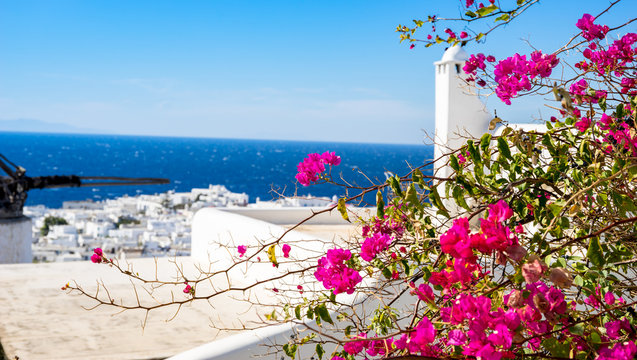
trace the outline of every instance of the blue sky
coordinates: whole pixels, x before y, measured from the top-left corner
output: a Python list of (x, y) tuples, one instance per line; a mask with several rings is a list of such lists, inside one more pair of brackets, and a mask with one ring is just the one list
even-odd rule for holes
[[(0, 0), (0, 120), (33, 119), (120, 134), (401, 143), (422, 144), (425, 130), (430, 132), (434, 129), (433, 62), (441, 57), (444, 47), (408, 49), (408, 44), (399, 44), (395, 27), (432, 13), (457, 15), (460, 1), (155, 1), (18, 1)], [(467, 51), (490, 53), (500, 57), (533, 51), (523, 39), (528, 39), (537, 48), (547, 51), (556, 49), (563, 39), (575, 33), (574, 24), (584, 11), (596, 14), (609, 2), (604, 0), (575, 1), (565, 0), (542, 3), (504, 31), (500, 31), (483, 45), (469, 47)], [(494, 98), (488, 100), (489, 108), (497, 108), (499, 116), (527, 122), (538, 115), (538, 101), (525, 101), (508, 108)], [(603, 20), (610, 25), (619, 25), (623, 14), (637, 14), (635, 1), (627, 0)]]

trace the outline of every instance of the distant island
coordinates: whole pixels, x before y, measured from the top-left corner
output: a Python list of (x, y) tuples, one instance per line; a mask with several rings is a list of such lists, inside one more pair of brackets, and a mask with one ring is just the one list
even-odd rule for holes
[(11, 120), (0, 119), (0, 131), (15, 132), (32, 132), (55, 133), (77, 133), (90, 134), (99, 133), (99, 130), (87, 128), (82, 128), (62, 123), (48, 122), (35, 119), (9, 119)]

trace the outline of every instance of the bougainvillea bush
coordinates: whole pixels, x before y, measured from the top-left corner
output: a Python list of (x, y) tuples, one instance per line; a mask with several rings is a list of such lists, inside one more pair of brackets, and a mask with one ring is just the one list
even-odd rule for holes
[[(274, 288), (284, 305), (269, 314), (268, 322), (290, 321), (308, 324), (309, 331), (279, 346), (290, 357), (299, 357), (299, 350), (308, 346), (317, 358), (340, 359), (389, 358), (418, 359), (502, 359), (529, 358), (570, 359), (634, 359), (637, 354), (637, 200), (637, 132), (634, 124), (637, 113), (637, 35), (626, 30), (632, 19), (623, 24), (605, 24), (590, 14), (583, 14), (573, 27), (574, 37), (555, 52), (536, 51), (500, 59), (482, 53), (472, 55), (463, 68), (474, 85), (490, 89), (505, 103), (515, 107), (515, 98), (531, 93), (549, 94), (556, 100), (549, 104), (555, 112), (546, 122), (546, 131), (524, 131), (506, 127), (496, 135), (487, 133), (441, 159), (454, 171), (445, 178), (419, 168), (375, 186), (348, 188), (360, 194), (344, 198), (327, 211), (338, 211), (347, 219), (360, 222), (360, 238), (332, 246), (320, 257), (308, 260), (304, 272), (320, 284), (319, 292), (308, 293), (304, 283), (284, 292)], [(441, 28), (446, 20), (431, 16), (412, 27), (398, 26), (403, 41), (426, 46), (484, 40), (492, 30), (515, 19), (537, 0), (483, 2), (462, 1), (466, 14), (460, 19), (473, 26), (481, 21), (496, 22), (488, 31), (470, 34)], [(298, 166), (297, 180), (304, 186), (323, 181), (346, 187), (330, 175), (341, 161), (337, 153), (310, 154)], [(285, 265), (277, 263), (275, 252), (281, 250), (286, 258), (297, 250), (280, 237), (256, 249), (235, 248), (236, 262), (269, 261), (286, 273)], [(372, 217), (352, 219), (348, 207), (370, 192), (378, 193)], [(189, 280), (184, 291), (188, 301), (211, 297), (194, 292), (197, 281)], [(565, 52), (582, 54), (571, 67), (561, 58)], [(567, 68), (573, 74), (566, 79), (555, 76), (559, 67)], [(93, 261), (118, 266), (97, 251)], [(430, 25), (433, 31), (420, 41), (415, 34)]]

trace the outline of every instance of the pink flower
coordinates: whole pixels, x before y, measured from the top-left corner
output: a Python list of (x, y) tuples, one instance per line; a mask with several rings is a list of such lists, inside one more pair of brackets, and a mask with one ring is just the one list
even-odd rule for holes
[(459, 36), (461, 38), (459, 39), (464, 39), (468, 37), (468, 34), (464, 31), (462, 31)]
[(584, 132), (585, 131), (589, 128), (591, 124), (591, 120), (589, 118), (585, 117), (584, 117), (579, 120), (580, 121), (575, 122), (574, 127), (580, 131), (580, 132)]
[(355, 286), (363, 279), (357, 271), (348, 267), (345, 262), (351, 258), (351, 251), (337, 248), (328, 250), (326, 256), (319, 259), (317, 269), (314, 274), (317, 280), (322, 282), (325, 289), (333, 289), (334, 294), (338, 294), (344, 292), (351, 294), (355, 291)]
[(319, 180), (318, 174), (319, 174), (325, 171), (325, 164), (332, 166), (336, 166), (340, 164), (341, 160), (340, 156), (336, 156), (334, 152), (327, 151), (320, 155), (317, 153), (308, 154), (308, 156), (300, 163), (297, 166), (298, 174), (294, 177), (304, 186), (309, 186), (311, 183)]
[(576, 95), (582, 96), (586, 95), (586, 89), (588, 88), (588, 84), (586, 80), (585, 79), (581, 79), (570, 86), (569, 91), (573, 96), (578, 96)]
[(522, 55), (516, 54), (513, 56), (500, 61), (496, 65), (494, 70), (495, 80), (497, 84), (496, 91), (496, 95), (506, 104), (511, 105), (510, 99), (517, 96), (518, 92), (525, 90), (531, 90), (532, 87), (531, 80), (538, 76), (542, 77), (546, 77), (550, 76), (552, 69), (558, 65), (559, 59), (553, 54), (543, 54), (539, 51), (536, 51), (531, 54), (531, 59), (527, 60), (526, 55)]
[(604, 325), (607, 331), (607, 336), (612, 340), (618, 339), (621, 335), (621, 330), (623, 329), (630, 333), (631, 327), (629, 320), (625, 319), (613, 321), (605, 323)]
[(283, 254), (284, 258), (288, 258), (291, 248), (288, 244), (284, 244), (282, 247)]
[(616, 300), (614, 295), (613, 293), (609, 291), (604, 295), (604, 299), (605, 301), (608, 305), (612, 305), (614, 304)]
[(515, 226), (515, 233), (521, 234), (525, 232), (524, 227), (520, 224), (519, 224)]
[(410, 47), (410, 49), (413, 49), (415, 46), (415, 44), (411, 44)]
[(504, 324), (497, 324), (493, 332), (488, 337), (489, 342), (495, 346), (499, 346), (505, 349), (511, 348), (512, 342), (512, 336), (511, 332), (508, 327)]
[(465, 3), (465, 4), (467, 8), (474, 4), (474, 0), (466, 0)]
[(407, 344), (407, 348), (409, 349), (410, 353), (416, 353), (426, 351), (428, 347), (435, 339), (436, 331), (429, 319), (427, 317), (423, 317), (412, 332), (409, 335), (409, 339)]
[(448, 343), (449, 345), (460, 346), (464, 345), (466, 342), (466, 335), (462, 331), (458, 329), (454, 329), (449, 332), (448, 337)]
[(426, 302), (430, 302), (430, 303), (434, 301), (434, 295), (433, 290), (429, 285), (425, 284), (420, 284), (418, 288), (414, 290), (414, 291), (419, 299)]
[(467, 161), (465, 157), (461, 154), (458, 154), (458, 164), (462, 165)]
[[(348, 354), (355, 355), (361, 352), (368, 345), (368, 341), (364, 340), (359, 340), (361, 341), (354, 341), (345, 343), (343, 346), (344, 349)], [(364, 333), (360, 333), (356, 338), (360, 339), (364, 339), (366, 338), (366, 334)]]
[(239, 257), (243, 257), (245, 254), (247, 250), (247, 247), (245, 245), (241, 245), (237, 247), (237, 250), (239, 254)]
[(487, 220), (501, 223), (507, 220), (512, 217), (513, 213), (512, 209), (508, 205), (504, 200), (499, 200), (497, 203), (489, 205), (489, 214)]
[(326, 151), (320, 156), (324, 163), (325, 163), (332, 166), (338, 166), (341, 162), (341, 157), (335, 155), (335, 152), (331, 152)]
[(470, 57), (465, 63), (463, 67), (463, 71), (467, 74), (471, 74), (475, 75), (477, 73), (477, 69), (484, 70), (487, 68), (485, 62), (486, 58), (484, 54), (480, 53), (476, 55), (472, 54)]
[(473, 252), (473, 248), (469, 234), (469, 226), (468, 219), (463, 217), (454, 220), (452, 227), (444, 234), (440, 238), (441, 250), (446, 253), (454, 257), (473, 259), (475, 256)]
[(615, 345), (612, 349), (605, 347), (599, 350), (599, 355), (596, 360), (633, 360), (637, 351), (637, 347), (633, 341), (627, 341), (627, 342), (615, 344)]
[(604, 25), (604, 26), (594, 24), (593, 22), (595, 19), (592, 15), (588, 14), (584, 14), (581, 19), (577, 20), (576, 27), (582, 30), (582, 35), (586, 40), (590, 41), (596, 39), (604, 39), (609, 30), (609, 27)]
[(604, 113), (605, 114), (602, 114), (600, 121), (597, 123), (598, 127), (602, 130), (606, 130), (610, 129), (613, 123), (614, 122), (612, 117)]
[(378, 254), (388, 248), (391, 243), (393, 239), (389, 235), (379, 233), (375, 233), (374, 235), (365, 239), (361, 247), (361, 251), (360, 256), (366, 261), (372, 261)]
[(97, 254), (93, 254), (91, 257), (91, 261), (94, 263), (101, 263), (102, 261), (102, 260), (101, 256)]
[(103, 257), (103, 251), (102, 249), (98, 247), (99, 248), (95, 248), (94, 251), (95, 254), (101, 257), (102, 255)]
[(191, 286), (186, 282), (183, 283), (186, 285), (184, 289), (183, 288), (183, 293), (188, 294), (189, 294), (194, 291), (193, 290)]

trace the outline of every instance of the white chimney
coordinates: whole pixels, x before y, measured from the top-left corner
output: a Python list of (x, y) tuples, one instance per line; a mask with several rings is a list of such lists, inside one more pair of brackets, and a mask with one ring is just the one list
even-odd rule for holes
[[(460, 45), (456, 45), (446, 50), (441, 60), (434, 63), (435, 67), (435, 142), (434, 159), (459, 148), (465, 143), (468, 137), (479, 138), (488, 131), (488, 125), (493, 116), (489, 114), (477, 95), (475, 87), (466, 83), (467, 75), (461, 70), (469, 56)], [(444, 166), (446, 159), (435, 164), (436, 175), (440, 177), (447, 177), (451, 172), (449, 168)]]

